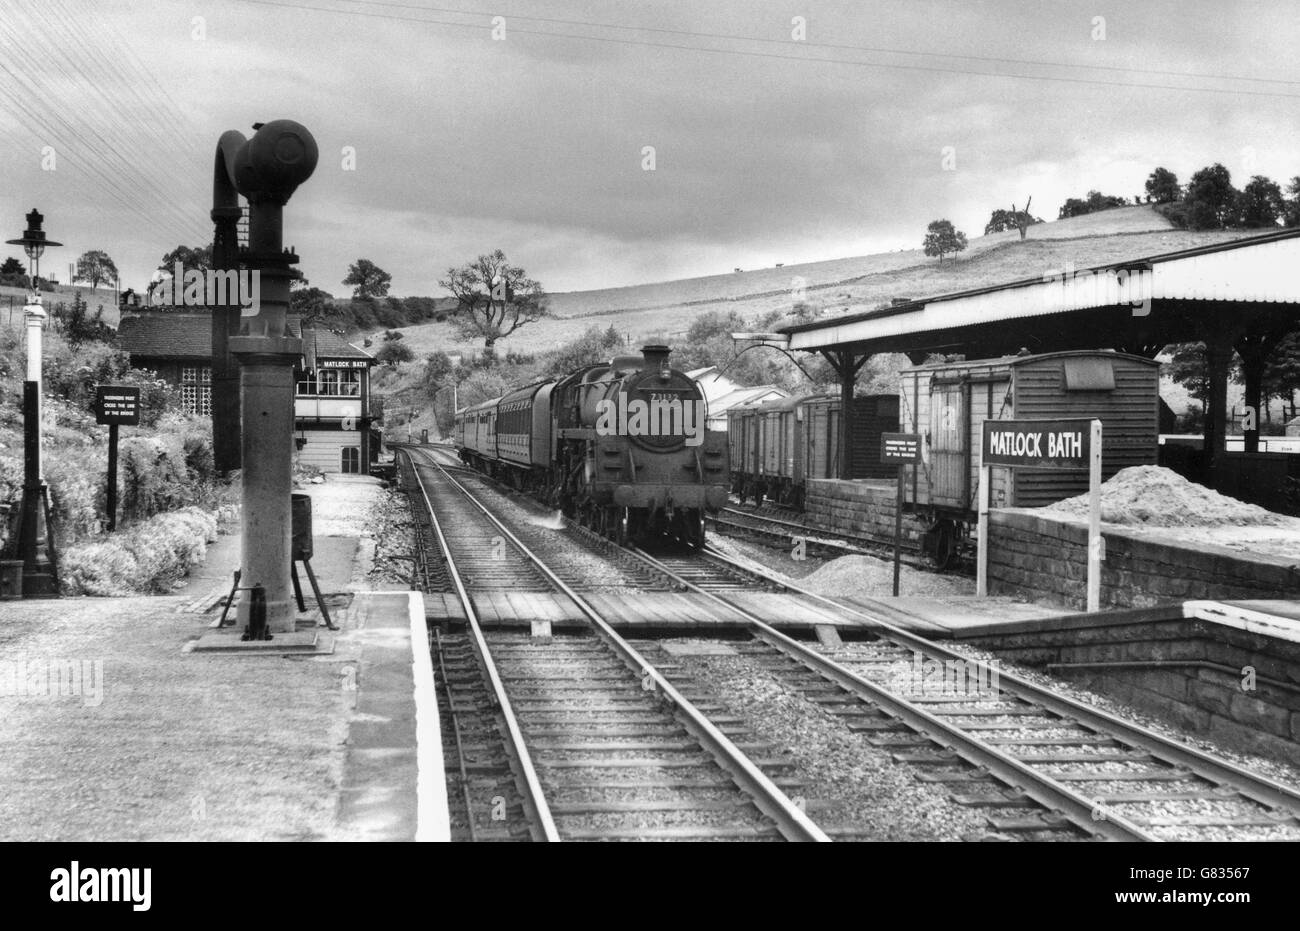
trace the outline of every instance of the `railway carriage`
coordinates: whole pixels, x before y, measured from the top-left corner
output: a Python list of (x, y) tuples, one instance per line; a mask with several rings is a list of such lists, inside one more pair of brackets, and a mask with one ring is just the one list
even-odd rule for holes
[[(922, 463), (912, 467), (905, 485), (905, 509), (918, 515), (928, 524), (922, 546), (937, 564), (946, 565), (966, 544), (976, 519), (982, 425), (986, 420), (1039, 419), (1101, 419), (1103, 426), (1103, 481), (1124, 467), (1157, 463), (1159, 412), (1159, 362), (1146, 358), (1100, 349), (915, 366), (900, 374), (901, 431), (922, 435)], [(1088, 472), (995, 468), (990, 469), (990, 507), (1039, 507), (1088, 491)]]

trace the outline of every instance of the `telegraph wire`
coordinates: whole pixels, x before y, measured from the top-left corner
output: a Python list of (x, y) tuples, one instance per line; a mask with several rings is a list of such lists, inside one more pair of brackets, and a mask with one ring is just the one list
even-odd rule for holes
[[(851, 59), (819, 57), (704, 46), (667, 43), (511, 27), (511, 33), (582, 41), (699, 52), (756, 58), (796, 61), (806, 63), (839, 64), (868, 68), (1008, 79), (1052, 82), (1116, 88), (1223, 94), (1242, 96), (1300, 99), (1300, 94), (1269, 91), (1099, 80), (1090, 78), (1010, 73), (910, 64), (871, 62)], [(487, 28), (481, 24), (462, 23), (357, 10), (351, 10), (286, 2), (282, 0), (235, 0), (241, 3), (280, 8), (302, 12), (318, 12), (481, 31)]]

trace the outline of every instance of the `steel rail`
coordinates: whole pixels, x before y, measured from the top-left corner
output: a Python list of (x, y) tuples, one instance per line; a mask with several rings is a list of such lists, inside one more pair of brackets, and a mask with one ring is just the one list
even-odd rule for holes
[[(1150, 729), (1068, 697), (1013, 674), (999, 670), (999, 687), (1027, 701), (1040, 704), (1059, 715), (1073, 718), (1095, 730), (1103, 731), (1154, 754), (1170, 765), (1187, 769), (1204, 778), (1229, 786), (1242, 795), (1269, 808), (1288, 810), (1294, 817), (1300, 817), (1300, 791), (1157, 733)], [(885, 631), (892, 642), (920, 652), (962, 662), (973, 662), (964, 654), (889, 623), (862, 610), (810, 591), (794, 583), (770, 577), (772, 582), (796, 593), (868, 621), (874, 631)], [(706, 547), (706, 555), (731, 564), (740, 565), (725, 554)]]
[[(448, 575), (463, 606), (474, 645), (484, 668), (492, 694), (499, 707), (501, 716), (507, 729), (507, 745), (511, 756), (518, 768), (516, 776), (525, 805), (531, 807), (536, 828), (540, 830), (540, 840), (555, 842), (561, 839), (519, 725), (503, 683), (489, 650), (470, 597), (459, 574), (449, 545), (443, 532), (424, 483), (412, 458), (410, 464), (430, 518), (431, 526), (444, 557)], [(405, 450), (407, 457), (411, 457), (410, 450)]]
[(973, 765), (987, 772), (1014, 790), (1022, 793), (1050, 811), (1059, 812), (1068, 820), (1086, 832), (1117, 841), (1155, 841), (1159, 840), (1137, 824), (1005, 753), (972, 737), (968, 733), (870, 681), (771, 627), (758, 616), (717, 594), (690, 583), (644, 551), (633, 551), (693, 591), (710, 598), (746, 620), (752, 635), (861, 698), (884, 709), (913, 728), (923, 732)]
[(443, 690), (448, 703), (448, 713), (452, 723), (454, 738), (457, 750), (459, 774), (461, 778), (462, 795), (466, 811), (467, 827), (471, 842), (477, 841), (477, 832), (474, 825), (474, 817), (469, 786), (469, 778), (465, 762), (465, 754), (459, 717), (455, 709), (455, 701), (447, 674), (440, 633), (435, 629), (434, 633), (438, 652), (438, 662), (442, 677)]
[(657, 693), (680, 712), (684, 726), (776, 826), (786, 840), (827, 842), (831, 839), (715, 725), (687, 699), (647, 660), (620, 636), (595, 608), (573, 588), (564, 582), (501, 521), (466, 488), (437, 463), (430, 460), (432, 465), (442, 470), (447, 480), (464, 494), (524, 556), (533, 562), (557, 590), (569, 598), (590, 621), (602, 638), (632, 671), (652, 681)]

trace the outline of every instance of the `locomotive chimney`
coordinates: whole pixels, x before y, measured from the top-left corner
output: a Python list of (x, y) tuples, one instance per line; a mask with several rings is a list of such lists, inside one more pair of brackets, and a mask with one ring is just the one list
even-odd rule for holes
[(661, 344), (650, 344), (642, 347), (641, 351), (643, 356), (645, 365), (643, 371), (652, 372), (657, 370), (666, 377), (669, 370), (668, 357), (671, 351), (668, 346)]

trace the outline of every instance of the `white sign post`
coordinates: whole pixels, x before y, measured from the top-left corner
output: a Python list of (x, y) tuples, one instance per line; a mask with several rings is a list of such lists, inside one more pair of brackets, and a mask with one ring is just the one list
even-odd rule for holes
[(990, 468), (983, 455), (984, 443), (983, 431), (981, 431), (979, 457), (980, 464), (977, 512), (977, 597), (986, 597), (988, 593), (987, 589), (988, 561), (988, 516), (990, 496)]
[(988, 563), (990, 479), (990, 465), (997, 465), (1015, 468), (1081, 470), (1086, 467), (1089, 473), (1089, 513), (1086, 557), (1087, 561), (1086, 603), (1089, 614), (1100, 610), (1101, 563), (1105, 560), (1104, 541), (1101, 531), (1102, 423), (1100, 419), (1057, 421), (985, 421), (980, 435), (977, 519), (978, 550), (977, 559), (977, 597), (988, 595)]
[(1102, 423), (1098, 418), (1091, 421), (1091, 442), (1089, 468), (1089, 512), (1087, 562), (1087, 612), (1092, 613), (1100, 610), (1101, 563), (1104, 559), (1104, 539), (1100, 531), (1101, 515), (1102, 436)]

